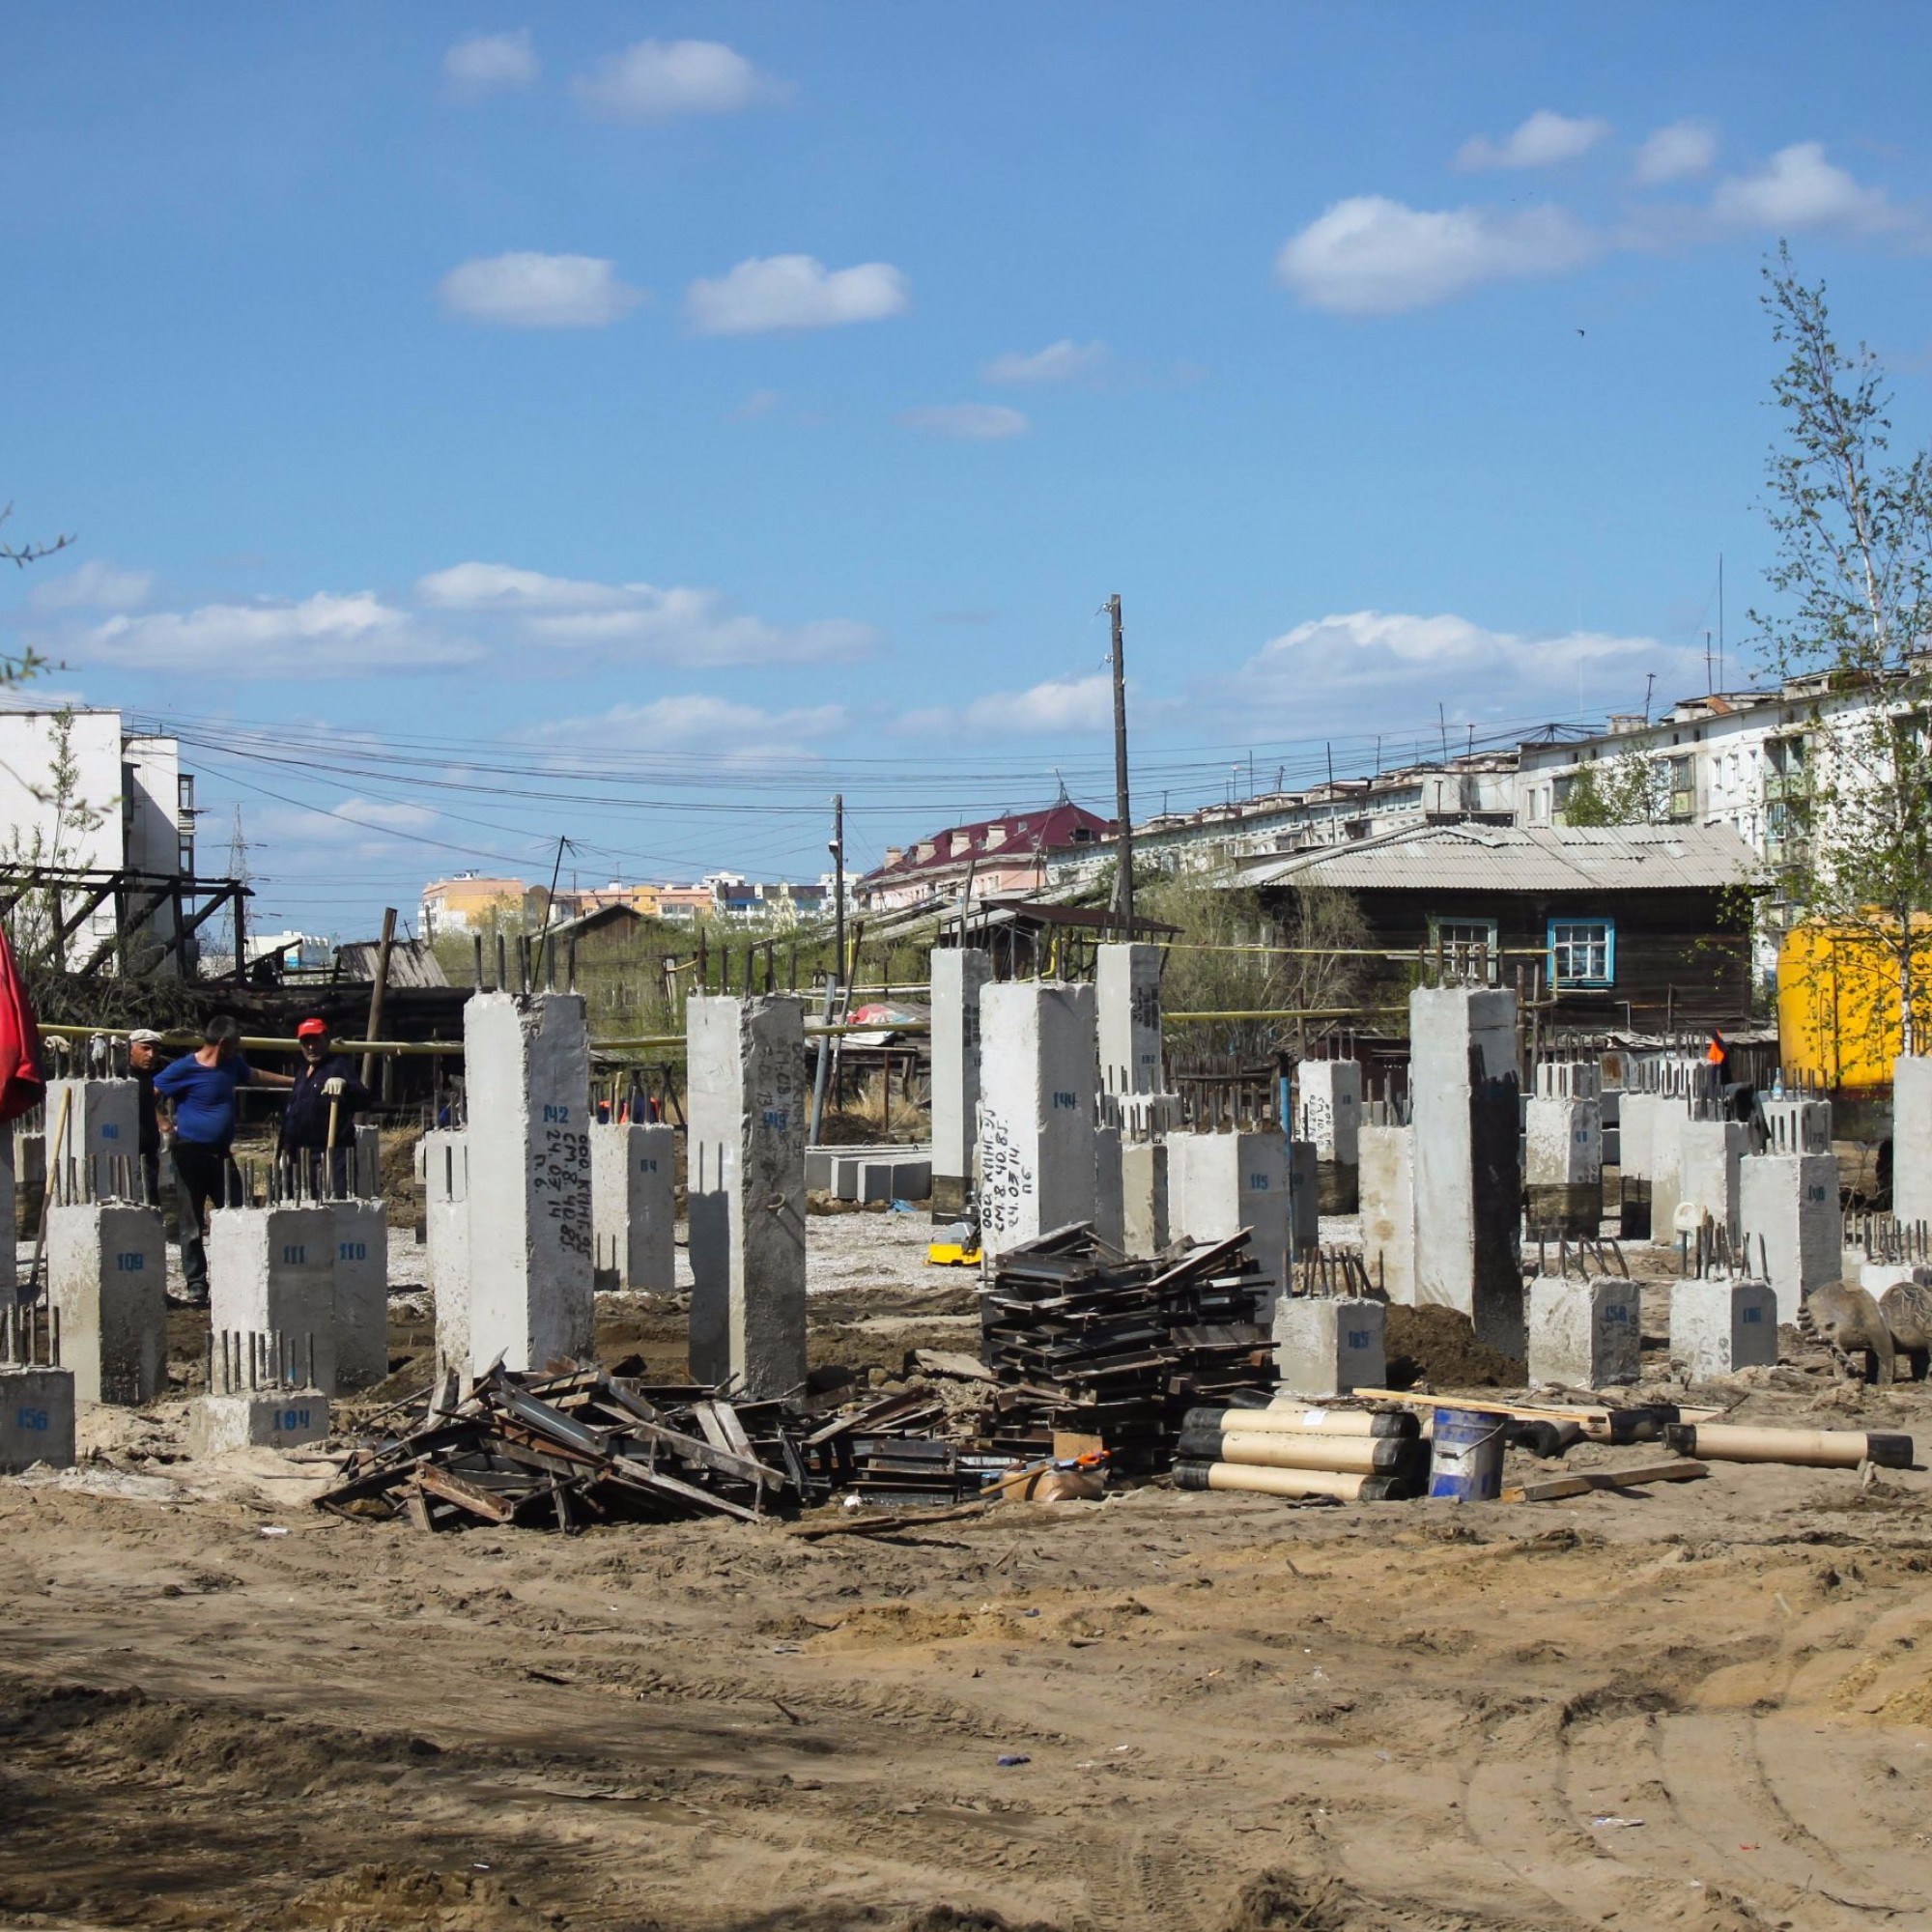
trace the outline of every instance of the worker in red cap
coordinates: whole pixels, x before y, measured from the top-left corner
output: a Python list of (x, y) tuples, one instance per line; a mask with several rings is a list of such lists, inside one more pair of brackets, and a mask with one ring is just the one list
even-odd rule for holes
[(333, 1051), (328, 1022), (313, 1015), (298, 1024), (297, 1035), (303, 1064), (294, 1082), (282, 1122), (280, 1151), (304, 1167), (310, 1185), (318, 1192), (342, 1199), (349, 1194), (349, 1154), (354, 1146), (355, 1114), (374, 1105), (373, 1096), (355, 1076), (347, 1058)]

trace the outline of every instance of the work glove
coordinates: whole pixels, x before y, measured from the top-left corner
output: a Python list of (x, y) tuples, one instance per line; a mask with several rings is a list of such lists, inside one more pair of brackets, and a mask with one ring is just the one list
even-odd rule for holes
[(332, 1100), (340, 1098), (346, 1091), (346, 1082), (342, 1077), (336, 1076), (325, 1081), (320, 1090), (323, 1096)]

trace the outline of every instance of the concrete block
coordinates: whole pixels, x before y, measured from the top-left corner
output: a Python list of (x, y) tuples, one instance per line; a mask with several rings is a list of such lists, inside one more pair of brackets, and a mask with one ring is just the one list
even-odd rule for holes
[(1283, 1296), (1275, 1306), (1271, 1326), (1281, 1390), (1299, 1396), (1323, 1397), (1346, 1395), (1357, 1387), (1374, 1388), (1386, 1386), (1385, 1305), (1375, 1299)]
[(367, 1200), (380, 1199), (383, 1195), (380, 1127), (373, 1123), (358, 1123), (355, 1128), (353, 1156), (349, 1177), (351, 1195)]
[[(16, 1239), (32, 1239), (38, 1227), (46, 1179), (45, 1138), (43, 1132), (19, 1133), (13, 1136), (14, 1215), (11, 1225), (14, 1228)], [(4, 1279), (16, 1282), (16, 1276), (9, 1273)]]
[(56, 1079), (47, 1083), (44, 1119), (50, 1157), (65, 1105), (67, 1116), (65, 1133), (58, 1151), (63, 1160), (63, 1172), (84, 1173), (87, 1159), (99, 1157), (104, 1165), (99, 1185), (106, 1187), (105, 1159), (118, 1156), (134, 1163), (138, 1174), (139, 1131), (139, 1082), (129, 1079)]
[(78, 1401), (140, 1406), (154, 1401), (165, 1386), (166, 1326), (166, 1249), (159, 1213), (152, 1208), (117, 1202), (53, 1207), (48, 1211), (47, 1252), (49, 1293), (60, 1320), (62, 1364), (73, 1374), (73, 1394)]
[(1416, 1246), (1417, 1301), (1453, 1307), (1470, 1318), (1478, 1339), (1516, 1356), (1523, 1350), (1523, 1299), (1518, 1254), (1520, 1217), (1520, 1109), (1516, 1055), (1516, 1000), (1513, 992), (1466, 987), (1421, 988), (1410, 995), (1411, 1075), (1416, 1226), (1428, 1234)]
[(1671, 1284), (1669, 1326), (1670, 1357), (1673, 1371), (1690, 1382), (1708, 1381), (1747, 1368), (1776, 1366), (1778, 1354), (1777, 1298), (1769, 1284), (1761, 1281), (1723, 1279), (1687, 1279)]
[(1662, 1096), (1647, 1092), (1626, 1091), (1620, 1095), (1618, 1161), (1621, 1186), (1620, 1236), (1625, 1241), (1650, 1240), (1653, 1226), (1650, 1155), (1655, 1120), (1663, 1102)]
[(1932, 1221), (1932, 1057), (1918, 1055), (1898, 1057), (1893, 1063), (1893, 1212), (1900, 1221)]
[(1095, 1204), (1094, 1226), (1097, 1238), (1123, 1252), (1125, 1206), (1122, 1134), (1118, 1126), (1101, 1124), (1094, 1129)]
[(1753, 1273), (1768, 1281), (1776, 1295), (1779, 1322), (1797, 1322), (1804, 1293), (1839, 1279), (1844, 1236), (1836, 1162), (1831, 1154), (1774, 1154), (1747, 1155), (1740, 1164), (1740, 1209), (1745, 1252)]
[(867, 1202), (914, 1202), (927, 1199), (931, 1186), (931, 1170), (929, 1158), (899, 1154), (880, 1154), (860, 1163), (858, 1199)]
[(188, 1444), (190, 1457), (202, 1459), (234, 1450), (260, 1447), (289, 1449), (322, 1441), (330, 1428), (328, 1399), (315, 1388), (204, 1395), (190, 1404)]
[(437, 1374), (439, 1384), (452, 1368), (466, 1382), (471, 1374), (469, 1344), (469, 1226), (467, 1134), (460, 1130), (435, 1129), (423, 1134), (417, 1153), (424, 1183), (427, 1277), (435, 1299)]
[(1351, 1167), (1358, 1165), (1362, 1103), (1362, 1068), (1354, 1059), (1303, 1060), (1296, 1068), (1294, 1136), (1312, 1143), (1319, 1161)]
[[(821, 1147), (808, 1147), (806, 1154), (806, 1183), (808, 1192), (827, 1192), (832, 1190), (834, 1154), (832, 1149)], [(595, 1182), (593, 1177), (593, 1199), (595, 1195)]]
[(75, 1377), (68, 1368), (0, 1365), (0, 1474), (16, 1474), (40, 1463), (56, 1469), (73, 1466), (75, 1460)]
[(1165, 1088), (1160, 990), (1163, 950), (1152, 944), (1101, 944), (1096, 950), (1095, 980), (1097, 1046), (1102, 1091), (1118, 1094), (1155, 1094)]
[(373, 1386), (388, 1375), (387, 1312), (388, 1308), (387, 1224), (385, 1204), (380, 1199), (353, 1199), (328, 1203), (334, 1242), (333, 1312), (336, 1356), (336, 1387), (347, 1390)]
[(1685, 1208), (1699, 1221), (1706, 1218), (1726, 1236), (1734, 1250), (1740, 1238), (1739, 1164), (1748, 1151), (1748, 1130), (1743, 1122), (1686, 1119), (1678, 1122), (1680, 1220)]
[(1830, 1153), (1833, 1150), (1833, 1109), (1829, 1100), (1761, 1096), (1758, 1105), (1766, 1127), (1767, 1141), (1765, 1151), (1788, 1153)]
[(1121, 1148), (1122, 1212), (1122, 1244), (1127, 1255), (1150, 1259), (1164, 1250), (1170, 1242), (1169, 1154), (1166, 1143), (1159, 1141), (1126, 1141)]
[(590, 1129), (594, 1264), (611, 1287), (668, 1294), (675, 1290), (674, 1202), (675, 1132), (668, 1123), (595, 1122)]
[(582, 995), (549, 992), (526, 997), (497, 991), (474, 993), (465, 1004), (465, 1063), (469, 1100), (469, 1343), (471, 1373), (483, 1373), (498, 1355), (512, 1372), (542, 1371), (553, 1362), (585, 1360), (593, 1351), (594, 1311), (587, 1044)]
[(781, 996), (742, 1000), (719, 996), (691, 998), (687, 1008), (690, 1132), (687, 1157), (690, 1250), (694, 1280), (690, 1323), (692, 1371), (703, 1382), (731, 1380), (751, 1400), (776, 1397), (803, 1382), (806, 1373), (804, 1014), (800, 1001)]
[(992, 976), (991, 954), (981, 950), (936, 948), (930, 955), (930, 1037), (932, 1149), (932, 1209), (934, 1220), (950, 1221), (957, 1216), (975, 1186), (980, 1073), (980, 995)]
[(1259, 1267), (1260, 1318), (1264, 1323), (1275, 1297), (1287, 1287), (1289, 1257), (1289, 1179), (1286, 1145), (1278, 1133), (1186, 1133), (1172, 1134), (1167, 1141), (1169, 1213), (1172, 1237), (1213, 1243), (1249, 1229), (1251, 1253)]
[(1621, 1277), (1589, 1278), (1538, 1276), (1531, 1285), (1528, 1300), (1527, 1370), (1531, 1382), (1593, 1389), (1636, 1381), (1640, 1376), (1641, 1315), (1638, 1284)]
[(1676, 1241), (1675, 1215), (1682, 1197), (1682, 1128), (1690, 1120), (1689, 1100), (1679, 1095), (1661, 1095), (1650, 1123), (1650, 1238), (1654, 1245), (1674, 1246)]
[(1307, 1141), (1292, 1140), (1284, 1146), (1289, 1198), (1289, 1232), (1291, 1248), (1295, 1256), (1312, 1254), (1320, 1247), (1321, 1187), (1320, 1164), (1313, 1145)]
[(1392, 1303), (1410, 1306), (1416, 1299), (1415, 1262), (1415, 1223), (1412, 1128), (1407, 1126), (1365, 1124), (1358, 1135), (1363, 1258), (1372, 1282), (1377, 1280)]
[[(1528, 1232), (1537, 1238), (1597, 1237), (1603, 1214), (1603, 1138), (1601, 1100), (1538, 1093), (1524, 1103), (1525, 1187)], [(1540, 1079), (1547, 1081), (1552, 1072), (1570, 1073), (1573, 1063), (1538, 1067)], [(1582, 1069), (1594, 1076), (1594, 1066)]]
[(331, 1206), (305, 1207), (215, 1208), (211, 1212), (208, 1244), (212, 1329), (286, 1335), (298, 1360), (308, 1363), (312, 1337), (315, 1383), (327, 1394), (337, 1387), (334, 1217)]
[(1095, 998), (1093, 987), (1047, 981), (988, 982), (981, 994), (980, 1151), (982, 1230), (985, 1252), (995, 1256), (1067, 1224), (1092, 1222), (1095, 1208), (1093, 1139), (1096, 1115)]

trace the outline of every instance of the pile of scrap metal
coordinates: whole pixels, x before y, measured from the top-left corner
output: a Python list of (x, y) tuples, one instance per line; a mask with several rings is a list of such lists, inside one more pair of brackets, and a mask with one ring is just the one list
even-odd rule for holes
[(1048, 1456), (1056, 1434), (1100, 1437), (1116, 1472), (1152, 1475), (1170, 1467), (1190, 1406), (1226, 1406), (1245, 1392), (1272, 1391), (1276, 1378), (1269, 1335), (1255, 1320), (1264, 1285), (1244, 1234), (1194, 1248), (1176, 1247), (1154, 1260), (1127, 1259), (1082, 1225), (1055, 1232), (999, 1256), (981, 1300), (982, 1357), (1003, 1385), (991, 1393), (985, 1427), (989, 1448), (1030, 1460)]

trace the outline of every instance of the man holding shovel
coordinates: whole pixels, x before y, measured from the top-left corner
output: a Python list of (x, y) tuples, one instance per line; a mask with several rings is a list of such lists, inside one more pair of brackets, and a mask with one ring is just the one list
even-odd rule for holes
[(333, 1051), (328, 1023), (317, 1016), (301, 1020), (296, 1031), (303, 1064), (293, 1084), (283, 1120), (280, 1151), (302, 1168), (312, 1189), (332, 1199), (350, 1195), (350, 1156), (354, 1149), (355, 1114), (374, 1105), (374, 1097), (355, 1076), (349, 1059)]

